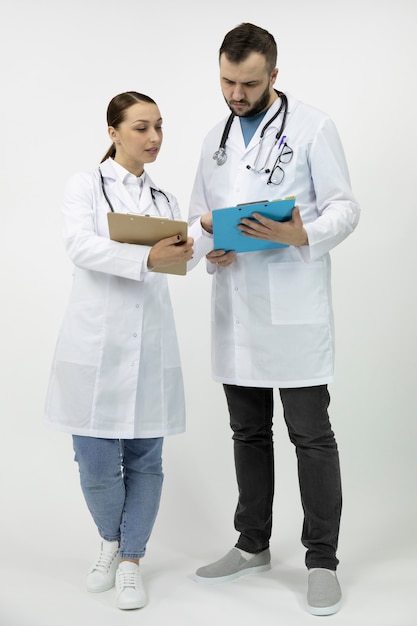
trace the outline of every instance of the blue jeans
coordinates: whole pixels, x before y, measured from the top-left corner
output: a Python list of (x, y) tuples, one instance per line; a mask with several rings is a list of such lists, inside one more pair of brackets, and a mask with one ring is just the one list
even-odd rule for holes
[(73, 435), (75, 459), (79, 466), (81, 487), (89, 510), (102, 538), (108, 541), (120, 540), (120, 558), (135, 559), (143, 557), (158, 512), (163, 481), (162, 462), (162, 454), (163, 438), (137, 439), (105, 439)]
[[(298, 463), (298, 474), (304, 517), (302, 543), (307, 548), (305, 561), (308, 568), (319, 567), (335, 570), (339, 562), (336, 557), (341, 513), (342, 497), (338, 450), (327, 412), (330, 399), (326, 384), (312, 387), (279, 389), (290, 439), (295, 447)], [(272, 527), (272, 513), (274, 493), (274, 457), (272, 425), (273, 421), (273, 388), (252, 388), (229, 385), (224, 385), (230, 416), (230, 422), (233, 432), (235, 463), (239, 494), (238, 503), (235, 514), (235, 528), (241, 533), (236, 546), (251, 553), (256, 553), (268, 548)]]

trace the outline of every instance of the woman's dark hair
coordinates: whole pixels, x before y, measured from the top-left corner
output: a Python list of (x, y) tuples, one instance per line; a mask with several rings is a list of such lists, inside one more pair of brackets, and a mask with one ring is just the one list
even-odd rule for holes
[(274, 37), (267, 31), (257, 26), (250, 23), (242, 23), (227, 33), (219, 50), (219, 58), (224, 53), (228, 60), (233, 63), (240, 63), (246, 60), (251, 53), (256, 52), (265, 55), (268, 72), (270, 73), (275, 69), (277, 60), (277, 46)]
[[(148, 96), (134, 91), (128, 91), (115, 96), (110, 102), (107, 109), (107, 125), (117, 129), (124, 120), (126, 115), (126, 111), (129, 107), (138, 102), (142, 102), (156, 104), (154, 100)], [(113, 142), (109, 149), (101, 161), (102, 162), (110, 157), (114, 158), (116, 152), (116, 148)]]

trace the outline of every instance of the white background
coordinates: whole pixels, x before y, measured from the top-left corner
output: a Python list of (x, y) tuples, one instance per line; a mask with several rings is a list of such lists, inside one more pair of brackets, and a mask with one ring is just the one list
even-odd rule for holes
[(144, 2), (129, 0), (11, 0), (2, 3), (0, 22), (1, 86), (0, 248), (1, 270), (1, 401), (0, 624), (10, 626), (137, 623), (194, 625), (251, 623), (304, 625), (315, 620), (304, 612), (304, 551), (299, 541), (302, 521), (294, 453), (282, 423), (281, 408), (277, 402), (275, 424), (277, 475), (272, 572), (221, 586), (201, 587), (190, 579), (196, 567), (222, 556), (236, 540), (232, 519), (236, 498), (231, 439), (222, 388), (210, 378), (209, 315), (211, 282), (202, 263), (189, 276), (170, 278), (185, 379), (188, 410), (188, 433), (166, 440), (164, 460), (165, 484), (161, 510), (142, 566), (151, 601), (144, 611), (125, 614), (113, 608), (113, 592), (96, 596), (84, 592), (84, 576), (98, 548), (97, 535), (82, 498), (69, 436), (44, 429), (43, 406), (53, 350), (71, 285), (71, 266), (62, 246), (60, 212), (64, 185), (72, 171), (94, 169), (109, 145), (105, 117), (107, 102), (120, 91), (140, 90), (157, 100), (164, 119), (165, 142), (157, 163), (147, 167), (152, 178), (179, 198), (184, 218), (203, 136), (227, 111), (218, 84), (217, 51), (226, 32), (243, 21), (251, 21), (273, 32), (279, 47), (277, 87), (329, 113), (340, 130), (350, 168), (353, 187), (364, 211), (357, 231), (332, 254), (337, 341), (336, 377), (332, 389), (331, 419), (340, 447), (345, 501), (339, 553), (346, 607), (330, 623), (411, 626), (416, 623), (416, 329), (416, 138), (416, 43), (417, 5), (415, 0), (366, 0), (208, 1), (205, 5), (195, 0)]

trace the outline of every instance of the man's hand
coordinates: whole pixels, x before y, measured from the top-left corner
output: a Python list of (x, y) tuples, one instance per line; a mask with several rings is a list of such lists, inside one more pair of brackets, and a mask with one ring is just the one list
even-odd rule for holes
[(232, 264), (237, 258), (236, 252), (232, 251), (227, 252), (224, 250), (214, 250), (206, 255), (206, 258), (212, 263), (219, 267), (225, 267)]
[(303, 225), (300, 215), (299, 209), (297, 206), (293, 209), (291, 221), (280, 222), (266, 218), (258, 213), (253, 213), (253, 219), (243, 217), (238, 226), (243, 235), (254, 238), (266, 240), (298, 247), (304, 245), (308, 245), (308, 237)]
[(212, 212), (210, 211), (201, 216), (200, 221), (202, 228), (207, 232), (211, 234), (213, 233)]

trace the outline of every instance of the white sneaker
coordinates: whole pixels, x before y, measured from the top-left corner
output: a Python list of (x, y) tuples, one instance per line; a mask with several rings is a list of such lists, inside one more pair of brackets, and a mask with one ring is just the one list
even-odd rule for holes
[(116, 575), (117, 605), (118, 609), (138, 609), (144, 607), (147, 602), (147, 596), (143, 584), (139, 570), (139, 565), (133, 562), (127, 561), (122, 561), (119, 565)]
[(114, 586), (115, 582), (116, 571), (119, 564), (119, 545), (118, 541), (110, 541), (102, 540), (100, 553), (96, 563), (92, 568), (87, 577), (87, 590), (90, 592), (103, 592), (109, 590)]

